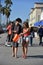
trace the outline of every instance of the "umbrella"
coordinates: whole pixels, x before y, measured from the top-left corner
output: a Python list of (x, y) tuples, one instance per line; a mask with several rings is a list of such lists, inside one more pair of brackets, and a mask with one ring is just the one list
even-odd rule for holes
[(43, 25), (43, 20), (42, 20), (40, 21), (39, 21), (35, 23), (34, 22), (34, 26), (36, 26), (36, 27), (41, 25), (42, 27)]
[(41, 20), (40, 22), (40, 26), (41, 24), (43, 27), (43, 20)]

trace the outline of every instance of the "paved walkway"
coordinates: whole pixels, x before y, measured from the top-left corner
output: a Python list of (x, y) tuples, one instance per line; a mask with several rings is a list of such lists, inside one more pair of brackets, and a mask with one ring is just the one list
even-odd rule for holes
[(0, 65), (43, 65), (43, 47), (29, 47), (27, 59), (24, 59), (21, 57), (22, 53), (22, 49), (23, 48), (19, 47), (18, 54), (18, 58), (17, 59), (13, 57), (12, 56), (12, 51), (11, 47), (9, 47), (1, 46), (0, 49)]
[[(28, 54), (27, 59), (24, 59), (20, 56), (22, 56), (22, 48), (23, 47), (19, 46), (18, 53), (18, 58), (16, 60), (13, 56), (12, 58), (12, 51), (11, 47), (5, 47), (4, 45), (0, 46), (0, 65), (43, 65), (43, 47), (38, 45), (39, 41), (38, 39), (34, 39), (33, 43), (33, 47), (28, 47), (29, 51), (28, 49)], [(2, 34), (1, 36), (0, 34), (0, 44), (2, 44), (6, 42), (6, 34)]]

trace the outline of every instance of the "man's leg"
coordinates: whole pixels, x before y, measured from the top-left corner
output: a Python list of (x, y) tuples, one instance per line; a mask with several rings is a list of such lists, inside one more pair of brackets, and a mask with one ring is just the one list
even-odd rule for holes
[(12, 46), (12, 55), (14, 58), (15, 54), (15, 48), (16, 47)]
[(17, 58), (18, 47), (18, 43), (15, 43), (15, 58)]
[(43, 44), (42, 43), (42, 36), (40, 36), (40, 41), (39, 45)]
[(32, 42), (33, 40), (31, 36), (30, 39), (30, 43), (32, 47)]

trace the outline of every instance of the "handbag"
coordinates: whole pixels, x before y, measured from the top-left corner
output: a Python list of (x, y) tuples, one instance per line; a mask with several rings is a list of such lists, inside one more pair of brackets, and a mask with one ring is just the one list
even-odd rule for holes
[(17, 34), (15, 34), (13, 38), (13, 42), (17, 42), (19, 40), (20, 36)]

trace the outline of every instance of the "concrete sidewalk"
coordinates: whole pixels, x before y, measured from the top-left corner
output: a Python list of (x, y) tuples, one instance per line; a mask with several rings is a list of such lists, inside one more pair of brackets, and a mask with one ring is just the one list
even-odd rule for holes
[(9, 47), (1, 46), (0, 49), (0, 65), (43, 65), (43, 47), (29, 47), (27, 59), (24, 59), (20, 56), (22, 56), (22, 47), (19, 47), (18, 52), (18, 58), (17, 59), (13, 57), (12, 56), (12, 51), (11, 47)]
[(18, 54), (18, 58), (16, 60), (13, 56), (12, 58), (12, 51), (11, 47), (5, 47), (3, 44), (5, 44), (7, 38), (7, 34), (6, 33), (1, 35), (0, 36), (0, 44), (2, 44), (2, 47), (1, 45), (0, 48), (0, 65), (43, 65), (43, 47), (41, 46), (39, 46), (39, 39), (38, 38), (34, 38), (33, 41), (33, 47), (28, 47), (29, 51), (28, 49), (28, 54), (27, 59), (24, 59), (20, 56), (22, 56), (22, 49), (21, 44), (19, 45)]
[(3, 33), (5, 34), (0, 34), (0, 44), (4, 44), (6, 41), (7, 37), (7, 33)]

